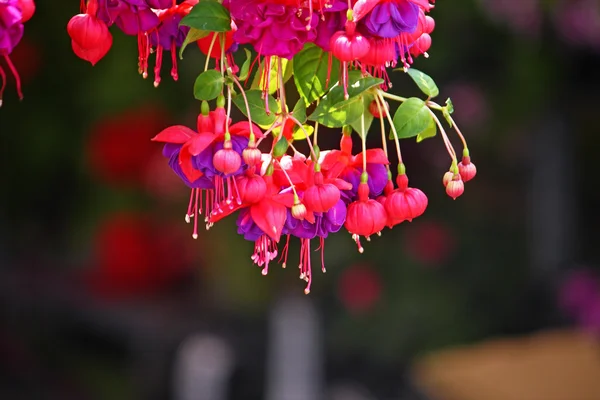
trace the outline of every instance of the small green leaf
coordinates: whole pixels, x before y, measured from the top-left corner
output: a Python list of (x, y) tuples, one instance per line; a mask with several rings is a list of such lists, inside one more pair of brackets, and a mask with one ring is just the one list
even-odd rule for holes
[[(247, 98), (252, 120), (255, 123), (262, 126), (269, 126), (275, 121), (277, 112), (280, 110), (277, 101), (272, 96), (268, 95), (268, 101), (270, 112), (269, 114), (266, 113), (265, 106), (265, 100), (262, 96), (262, 90), (250, 90), (245, 92)], [(234, 103), (247, 118), (248, 114), (245, 104), (244, 99), (242, 95), (236, 95), (233, 99)]]
[(309, 43), (293, 58), (293, 72), (295, 84), (301, 97), (305, 100), (306, 104), (310, 104), (321, 98), (338, 80), (339, 74), (339, 62), (336, 58), (332, 58), (330, 65), (329, 55), (316, 45)]
[(300, 98), (294, 107), (294, 108), (292, 112), (293, 116), (301, 123), (305, 123), (307, 119), (306, 108), (306, 104), (304, 100), (305, 99)]
[(430, 98), (433, 98), (439, 95), (439, 90), (433, 79), (428, 75), (414, 68), (410, 68), (407, 72), (408, 74), (414, 81), (418, 86), (420, 90)]
[(287, 151), (289, 147), (289, 144), (287, 139), (283, 135), (275, 145), (273, 149), (273, 156), (276, 157), (280, 157), (284, 155)]
[(370, 111), (370, 103), (374, 100), (374, 96), (369, 94), (365, 94), (363, 98), (363, 104), (364, 110), (363, 112), (365, 120), (365, 129), (363, 133), (362, 128), (362, 123), (360, 118), (355, 121), (351, 124), (352, 127), (361, 137), (367, 135), (370, 128), (373, 122), (374, 118)]
[(183, 60), (183, 53), (188, 44), (189, 44), (205, 37), (212, 33), (208, 31), (191, 28), (186, 37), (180, 49), (179, 54), (179, 58)]
[(249, 73), (249, 69), (251, 60), (251, 53), (248, 49), (244, 48), (245, 53), (246, 55), (246, 59), (242, 66), (240, 70), (239, 76), (239, 80), (243, 81), (247, 79)]
[(312, 125), (308, 125), (304, 124), (303, 126), (304, 130), (297, 126), (294, 128), (293, 137), (292, 135), (293, 140), (302, 140), (306, 139), (306, 137), (305, 130), (309, 137), (314, 133), (314, 128)]
[(201, 100), (207, 100), (207, 101), (215, 99), (218, 95), (222, 93), (223, 85), (225, 81), (220, 72), (213, 70), (209, 70), (200, 74), (197, 78), (194, 85), (194, 95), (196, 99)]
[(428, 138), (430, 138), (436, 136), (437, 132), (437, 128), (435, 122), (432, 117), (428, 120), (430, 121), (426, 129), (417, 135), (416, 141), (419, 143), (424, 140)]
[(452, 102), (450, 98), (449, 97), (446, 101), (446, 106), (442, 107), (442, 112), (444, 117), (448, 123), (451, 128), (453, 127), (453, 121), (451, 117), (451, 115), (454, 111), (454, 107)]
[(201, 30), (213, 32), (226, 32), (231, 30), (231, 17), (229, 12), (222, 4), (215, 0), (202, 0), (191, 9), (190, 13), (181, 20), (180, 25), (187, 26)]
[[(408, 99), (402, 103), (395, 113), (393, 120), (394, 125), (398, 138), (402, 139), (414, 137), (430, 129), (432, 117), (428, 108), (423, 100), (414, 97)], [(393, 130), (390, 134), (390, 139), (394, 139)]]

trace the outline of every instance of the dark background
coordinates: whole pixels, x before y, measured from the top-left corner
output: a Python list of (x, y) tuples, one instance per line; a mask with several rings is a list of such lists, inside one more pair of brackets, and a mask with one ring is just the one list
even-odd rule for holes
[[(410, 377), (413, 360), (441, 349), (501, 336), (516, 336), (547, 329), (575, 326), (594, 332), (600, 332), (600, 295), (591, 294), (574, 310), (567, 299), (597, 284), (592, 273), (599, 261), (598, 119), (600, 78), (600, 7), (596, 1), (538, 1), (439, 1), (432, 14), (437, 24), (429, 59), (419, 58), (414, 65), (437, 79), (442, 98), (453, 98), (456, 119), (466, 137), (479, 173), (456, 202), (447, 197), (440, 180), (449, 163), (440, 139), (403, 143), (411, 183), (429, 195), (429, 210), (411, 224), (404, 223), (367, 244), (361, 256), (347, 235), (340, 234), (326, 240), (327, 275), (316, 274), (310, 296), (305, 296), (296, 272), (273, 267), (266, 278), (251, 263), (252, 244), (235, 235), (234, 220), (225, 220), (195, 241), (183, 219), (189, 193), (170, 171), (159, 146), (148, 140), (171, 123), (192, 125), (200, 106), (191, 93), (194, 80), (203, 67), (203, 58), (193, 45), (180, 63), (180, 82), (168, 80), (170, 65), (167, 56), (159, 89), (137, 74), (137, 41), (113, 29), (114, 46), (95, 68), (73, 55), (65, 26), (78, 6), (38, 1), (36, 15), (26, 25), (26, 36), (11, 57), (23, 76), (25, 99), (19, 103), (11, 80), (0, 113), (0, 399), (311, 399), (299, 393), (323, 393), (331, 399), (426, 399)], [(393, 74), (394, 94), (419, 95), (413, 83), (403, 74)], [(198, 378), (185, 380), (186, 373), (225, 389), (224, 398), (206, 388)], [(289, 363), (300, 389), (294, 386), (280, 367)], [(180, 346), (194, 338), (195, 350)], [(278, 383), (287, 388), (277, 396)], [(187, 390), (190, 381), (199, 387)]]

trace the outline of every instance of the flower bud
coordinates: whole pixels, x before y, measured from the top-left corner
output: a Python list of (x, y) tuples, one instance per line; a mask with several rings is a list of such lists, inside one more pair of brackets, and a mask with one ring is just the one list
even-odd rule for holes
[(454, 174), (452, 171), (448, 171), (444, 174), (443, 179), (443, 186), (446, 187), (450, 181), (452, 181)]
[(447, 184), (446, 188), (446, 192), (449, 196), (455, 200), (457, 197), (461, 196), (464, 192), (464, 184), (459, 174), (455, 174), (452, 180)]
[[(389, 109), (389, 105), (386, 101), (382, 106), (380, 106), (378, 106), (377, 101), (373, 100), (370, 104), (369, 106), (369, 110), (372, 115), (376, 118), (388, 117), (387, 116), (387, 114)], [(383, 114), (380, 114), (380, 107), (381, 107), (381, 112), (382, 110)]]
[(306, 216), (307, 212), (307, 210), (303, 203), (296, 203), (291, 207), (291, 212), (293, 217), (300, 220), (304, 220)]
[(35, 12), (36, 6), (35, 8), (35, 4), (33, 0), (18, 0), (18, 5), (21, 10), (22, 13), (22, 17), (21, 22), (24, 23), (28, 21), (32, 17)]
[(348, 62), (356, 60), (364, 56), (369, 52), (370, 46), (369, 42), (366, 38), (359, 34), (354, 34), (350, 35), (343, 31), (338, 31), (330, 38), (330, 45), (332, 54), (342, 62)]
[(470, 157), (466, 156), (462, 160), (458, 166), (459, 172), (463, 182), (467, 182), (474, 178), (477, 172), (476, 166), (471, 162)]
[[(214, 154), (213, 159), (213, 164), (216, 170), (223, 173), (223, 174), (228, 175), (235, 173), (241, 166), (241, 157), (236, 151), (231, 148), (231, 142), (227, 141), (224, 148), (219, 150)], [(229, 148), (227, 148), (227, 144), (229, 144)]]
[(258, 148), (254, 147), (248, 147), (243, 150), (242, 155), (244, 162), (249, 166), (254, 166), (260, 164), (262, 155), (262, 153)]

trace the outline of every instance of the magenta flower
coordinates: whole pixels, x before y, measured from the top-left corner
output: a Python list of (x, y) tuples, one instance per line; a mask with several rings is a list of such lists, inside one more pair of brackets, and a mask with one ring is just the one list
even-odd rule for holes
[(18, 0), (2, 0), (0, 3), (0, 55), (9, 55), (20, 41), (22, 39), (24, 28), (22, 21), (22, 13), (18, 5)]
[(150, 31), (159, 24), (159, 18), (151, 9), (145, 0), (100, 0), (97, 17), (109, 25), (115, 23), (126, 35), (137, 35), (138, 33)]
[[(318, 21), (318, 17), (315, 13), (307, 23), (308, 14), (300, 14), (297, 8), (255, 0), (237, 1), (234, 8), (230, 0), (225, 4), (229, 6), (238, 29), (234, 34), (234, 41), (243, 44), (251, 44), (259, 54), (266, 56), (278, 56), (283, 58), (290, 59), (303, 48), (305, 43), (313, 41), (317, 36), (316, 28)], [(311, 27), (308, 31), (307, 26)]]

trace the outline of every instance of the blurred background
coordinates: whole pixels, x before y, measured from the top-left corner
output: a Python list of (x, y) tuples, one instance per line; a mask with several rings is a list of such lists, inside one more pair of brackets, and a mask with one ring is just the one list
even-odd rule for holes
[[(173, 123), (192, 125), (200, 108), (192, 93), (193, 81), (204, 65), (199, 49), (190, 45), (180, 66), (180, 82), (168, 80), (168, 61), (158, 90), (137, 74), (137, 41), (113, 29), (114, 46), (95, 68), (73, 55), (65, 26), (78, 7), (38, 0), (36, 16), (26, 24), (25, 37), (12, 56), (23, 79), (25, 99), (19, 102), (11, 80), (0, 113), (0, 399), (360, 400), (600, 400), (600, 246), (600, 189), (596, 175), (600, 135), (598, 120), (600, 77), (600, 4), (597, 0), (440, 0), (432, 13), (437, 23), (429, 59), (417, 59), (415, 67), (435, 77), (443, 97), (453, 98), (456, 119), (466, 136), (479, 173), (456, 202), (446, 196), (440, 179), (450, 165), (440, 138), (403, 145), (412, 183), (430, 196), (426, 215), (401, 225), (368, 243), (362, 256), (346, 234), (328, 238), (325, 258), (328, 273), (316, 275), (309, 297), (295, 270), (272, 268), (267, 278), (250, 261), (253, 244), (235, 235), (235, 222), (229, 218), (194, 240), (184, 218), (189, 192), (170, 170), (159, 146), (148, 139)], [(409, 77), (395, 74), (394, 93), (419, 95)]]

